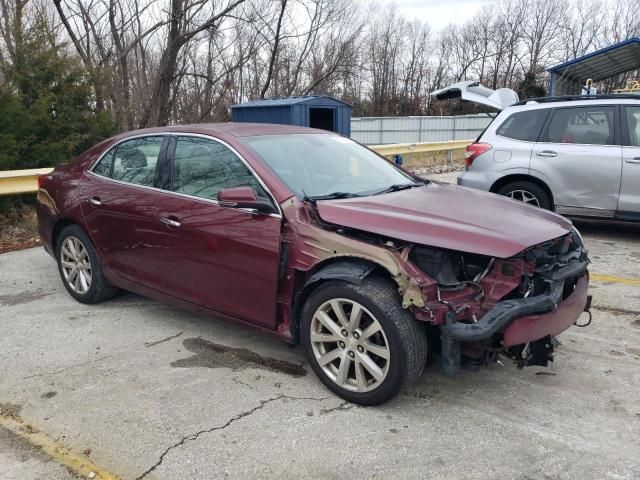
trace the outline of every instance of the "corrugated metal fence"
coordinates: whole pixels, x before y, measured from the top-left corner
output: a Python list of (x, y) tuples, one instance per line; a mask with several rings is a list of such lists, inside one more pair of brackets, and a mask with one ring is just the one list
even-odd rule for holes
[(485, 129), (492, 119), (484, 114), (472, 114), (474, 115), (454, 116), (390, 117), (369, 117), (351, 118), (351, 138), (364, 144), (371, 145), (406, 143), (434, 142), (469, 139), (474, 139)]

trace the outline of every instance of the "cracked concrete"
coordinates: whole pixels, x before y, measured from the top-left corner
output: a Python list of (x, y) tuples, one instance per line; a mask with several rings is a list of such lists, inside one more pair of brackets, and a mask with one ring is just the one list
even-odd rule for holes
[(179, 337), (185, 332), (181, 331), (174, 335), (171, 335), (160, 340), (149, 342), (145, 342), (144, 345), (146, 347), (152, 347), (169, 341)]
[[(593, 282), (594, 320), (588, 329), (573, 328), (562, 336), (555, 362), (548, 369), (530, 368), (520, 371), (508, 362), (449, 379), (442, 376), (437, 365), (429, 365), (416, 386), (386, 405), (374, 408), (355, 407), (330, 394), (313, 374), (295, 376), (306, 362), (301, 348), (292, 348), (251, 330), (126, 294), (99, 305), (85, 306), (71, 299), (60, 282), (54, 262), (40, 248), (0, 255), (0, 296), (25, 299), (44, 291), (52, 294), (24, 303), (0, 306), (0, 410), (22, 416), (52, 438), (77, 452), (90, 452), (91, 460), (124, 479), (165, 480), (201, 478), (258, 479), (340, 478), (537, 479), (639, 479), (640, 374), (640, 287)], [(593, 272), (637, 278), (637, 262), (631, 253), (640, 253), (640, 227), (589, 222), (580, 225), (592, 254)], [(0, 434), (0, 478), (59, 478), (54, 465), (37, 456), (20, 454), (20, 448)], [(276, 360), (283, 369), (261, 367), (264, 358)], [(199, 338), (209, 343), (188, 341)]]
[[(267, 404), (284, 399), (295, 400), (304, 400), (323, 401), (329, 397), (321, 398), (297, 397), (282, 395), (278, 395), (277, 397), (261, 400), (258, 405), (229, 419), (222, 425), (198, 431), (183, 438), (179, 441), (166, 449), (160, 456), (157, 462), (136, 478), (136, 480), (141, 480), (161, 465), (166, 455), (171, 451), (183, 445), (187, 442), (197, 440), (201, 435), (225, 429), (235, 422), (249, 416), (265, 407)], [(324, 410), (323, 412), (328, 413), (337, 409)]]
[(93, 359), (52, 371), (38, 373), (30, 375), (23, 377), (23, 379), (27, 379), (51, 375), (56, 375), (67, 371), (72, 369), (81, 367), (108, 359), (111, 356), (107, 355), (96, 359)]

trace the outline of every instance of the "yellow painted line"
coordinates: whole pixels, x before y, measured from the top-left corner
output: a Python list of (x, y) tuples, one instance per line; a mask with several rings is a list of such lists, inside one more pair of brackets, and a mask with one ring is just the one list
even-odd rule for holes
[(65, 466), (75, 474), (87, 479), (100, 480), (121, 480), (120, 477), (110, 473), (92, 462), (89, 458), (84, 455), (76, 453), (52, 439), (37, 429), (23, 421), (23, 419), (6, 416), (0, 416), (0, 426), (23, 438), (32, 445), (38, 448), (54, 460)]
[(635, 279), (631, 278), (614, 276), (610, 275), (595, 273), (590, 273), (590, 279), (595, 281), (604, 282), (620, 283), (622, 284), (636, 286), (640, 286), (640, 279)]

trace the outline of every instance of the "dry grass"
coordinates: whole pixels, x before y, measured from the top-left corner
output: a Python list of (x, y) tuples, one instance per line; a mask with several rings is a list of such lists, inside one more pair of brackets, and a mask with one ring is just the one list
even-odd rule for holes
[(0, 253), (28, 248), (40, 245), (40, 241), (38, 233), (37, 217), (34, 205), (25, 205), (13, 208), (6, 214), (0, 215)]
[[(450, 162), (447, 152), (432, 152), (403, 154), (403, 167), (408, 170), (418, 170), (426, 168), (447, 166), (448, 165), (459, 165), (463, 163), (464, 157), (464, 150), (456, 150), (452, 152)], [(392, 156), (388, 156), (388, 160), (392, 160)]]

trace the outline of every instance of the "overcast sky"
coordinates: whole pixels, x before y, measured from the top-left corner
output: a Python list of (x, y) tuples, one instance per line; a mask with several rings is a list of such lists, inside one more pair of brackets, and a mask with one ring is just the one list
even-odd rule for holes
[(489, 0), (387, 0), (391, 3), (395, 3), (399, 12), (409, 19), (417, 19), (428, 22), (434, 30), (439, 30), (450, 23), (461, 24), (472, 18), (481, 8), (484, 5), (489, 5), (495, 2)]

